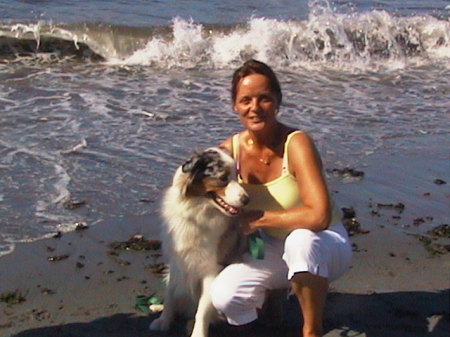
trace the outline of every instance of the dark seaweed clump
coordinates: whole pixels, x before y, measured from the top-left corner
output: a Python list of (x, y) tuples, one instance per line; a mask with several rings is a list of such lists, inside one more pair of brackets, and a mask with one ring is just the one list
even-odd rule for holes
[(438, 226), (427, 232), (428, 236), (420, 235), (419, 240), (423, 243), (425, 247), (433, 256), (445, 254), (450, 252), (450, 244), (443, 244), (436, 242), (439, 238), (450, 239), (450, 225), (446, 224), (443, 224)]
[(446, 224), (442, 224), (429, 231), (428, 233), (435, 236), (445, 238), (450, 238), (450, 225)]
[(358, 234), (366, 234), (370, 232), (367, 230), (362, 229), (362, 227), (359, 221), (357, 220), (356, 216), (356, 212), (352, 207), (350, 208), (342, 208), (343, 213), (343, 217), (342, 220), (345, 227), (350, 237), (351, 236)]
[(17, 304), (24, 302), (26, 299), (24, 295), (18, 290), (14, 290), (16, 291), (12, 291), (3, 293), (0, 294), (0, 302), (3, 302), (10, 305)]
[(340, 169), (336, 168), (332, 169), (327, 169), (327, 172), (331, 173), (336, 176), (345, 177), (349, 177), (353, 178), (362, 179), (363, 178), (365, 173), (362, 171), (357, 170), (352, 168), (347, 167)]
[(391, 209), (395, 210), (400, 213), (401, 213), (405, 210), (405, 206), (403, 203), (391, 204), (393, 203), (389, 204), (377, 203), (376, 205), (378, 209), (384, 208), (387, 209)]
[(110, 248), (114, 250), (127, 250), (140, 251), (159, 250), (161, 247), (161, 240), (146, 240), (143, 236), (139, 235), (135, 235), (126, 241), (118, 242), (114, 242), (109, 245)]

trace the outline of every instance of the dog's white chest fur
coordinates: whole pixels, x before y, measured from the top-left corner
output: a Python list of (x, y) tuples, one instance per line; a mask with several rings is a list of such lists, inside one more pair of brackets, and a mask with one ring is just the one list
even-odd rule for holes
[[(176, 264), (178, 268), (184, 270), (186, 278), (195, 276), (199, 279), (206, 274), (213, 272), (217, 272), (217, 259), (219, 240), (230, 224), (230, 220), (225, 217), (218, 211), (210, 206), (203, 203), (199, 203), (198, 200), (184, 200), (180, 196), (179, 189), (171, 187), (167, 192), (164, 201), (165, 206), (163, 213), (167, 226), (167, 235), (166, 242), (168, 253), (170, 257), (170, 265)], [(178, 205), (174, 208), (168, 206), (170, 205)]]

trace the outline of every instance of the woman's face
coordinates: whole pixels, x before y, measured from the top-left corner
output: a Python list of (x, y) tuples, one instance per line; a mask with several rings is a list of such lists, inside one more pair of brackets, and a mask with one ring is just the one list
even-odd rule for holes
[(250, 131), (260, 131), (276, 122), (276, 115), (279, 105), (275, 94), (270, 90), (269, 79), (265, 76), (257, 73), (245, 76), (238, 84), (236, 99), (234, 103), (234, 109), (238, 114), (243, 125)]

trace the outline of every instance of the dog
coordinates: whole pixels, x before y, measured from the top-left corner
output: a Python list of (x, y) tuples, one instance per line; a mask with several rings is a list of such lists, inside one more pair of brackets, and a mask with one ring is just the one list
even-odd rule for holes
[[(249, 202), (248, 194), (236, 180), (236, 168), (235, 161), (226, 150), (214, 147), (195, 154), (176, 170), (172, 184), (165, 193), (162, 202), (162, 214), (165, 224), (163, 242), (165, 253), (169, 260), (169, 279), (164, 300), (164, 309), (160, 317), (150, 324), (150, 330), (167, 331), (177, 314), (194, 315), (194, 323), (191, 337), (207, 337), (210, 323), (219, 317), (211, 302), (210, 287), (212, 282), (225, 265), (237, 260), (240, 253), (245, 250), (245, 241), (239, 230), (239, 215), (241, 208)], [(193, 312), (189, 312), (188, 308), (194, 308)]]

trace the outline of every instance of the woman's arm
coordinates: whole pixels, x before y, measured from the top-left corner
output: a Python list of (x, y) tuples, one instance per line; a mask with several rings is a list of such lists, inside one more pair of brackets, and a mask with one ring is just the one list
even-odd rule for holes
[(305, 133), (299, 133), (292, 138), (288, 148), (289, 166), (291, 173), (295, 175), (298, 186), (301, 199), (303, 202), (302, 206), (288, 210), (274, 211), (249, 212), (247, 215), (249, 222), (247, 226), (244, 230), (249, 233), (259, 228), (275, 228), (291, 230), (302, 228), (318, 231), (326, 229), (331, 221), (331, 209), (328, 191), (322, 171), (322, 165), (320, 157), (312, 139)]

